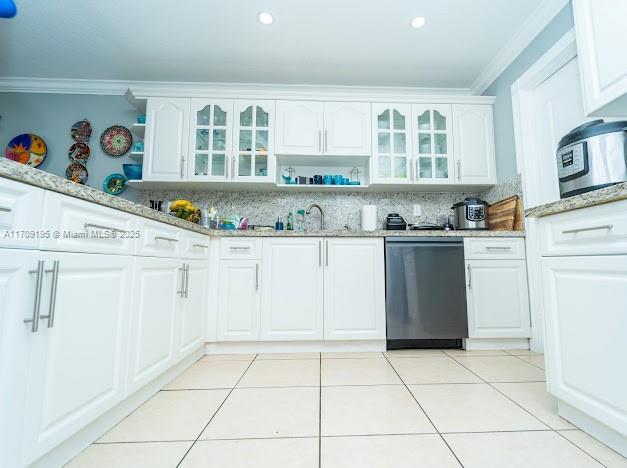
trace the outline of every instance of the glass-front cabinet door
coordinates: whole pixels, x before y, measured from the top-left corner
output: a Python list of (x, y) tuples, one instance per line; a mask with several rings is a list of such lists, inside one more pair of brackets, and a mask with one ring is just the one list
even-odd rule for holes
[(230, 177), (229, 168), (229, 163), (231, 156), (231, 134), (233, 127), (233, 100), (207, 99), (192, 99), (191, 118), (191, 136), (190, 140), (192, 145), (190, 159), (188, 166), (188, 180), (225, 181)]
[(274, 129), (275, 105), (274, 101), (235, 100), (235, 111), (234, 136), (235, 140), (233, 168), (233, 179), (244, 182), (275, 182), (274, 171), (275, 166), (273, 137)]
[(373, 103), (372, 108), (372, 123), (373, 149), (372, 170), (374, 183), (398, 184), (409, 183), (413, 180), (411, 172), (411, 139), (410, 135), (411, 119), (411, 106), (407, 104), (393, 104)]
[(453, 142), (451, 130), (452, 124), (452, 105), (432, 105), (414, 104), (413, 109), (413, 119), (412, 130), (414, 142), (413, 149), (415, 183), (442, 184), (449, 184), (454, 182), (454, 163)]

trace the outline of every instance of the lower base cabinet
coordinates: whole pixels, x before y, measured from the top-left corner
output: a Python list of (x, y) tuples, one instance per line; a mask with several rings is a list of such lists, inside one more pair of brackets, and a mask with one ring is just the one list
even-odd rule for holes
[(179, 327), (178, 339), (175, 342), (177, 350), (177, 360), (182, 359), (204, 344), (204, 340), (205, 318), (208, 305), (209, 269), (209, 263), (205, 260), (186, 260), (184, 263), (187, 267), (184, 298), (180, 301), (181, 304), (178, 321)]
[(219, 268), (218, 303), (217, 326), (217, 339), (221, 341), (257, 341), (260, 337), (260, 321), (261, 303), (260, 280), (260, 260), (221, 260)]

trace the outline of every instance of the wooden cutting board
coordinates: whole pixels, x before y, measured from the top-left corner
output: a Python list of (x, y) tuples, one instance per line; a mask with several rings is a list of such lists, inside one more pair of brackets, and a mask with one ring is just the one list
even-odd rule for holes
[(490, 230), (523, 230), (523, 221), (522, 204), (520, 198), (516, 195), (500, 201), (493, 204), (488, 207), (488, 222)]

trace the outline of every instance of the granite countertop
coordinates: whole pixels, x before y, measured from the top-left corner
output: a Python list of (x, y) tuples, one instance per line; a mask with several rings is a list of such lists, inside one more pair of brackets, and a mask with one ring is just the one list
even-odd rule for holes
[(623, 182), (612, 186), (592, 191), (550, 203), (531, 208), (525, 210), (525, 217), (541, 217), (574, 210), (604, 204), (620, 200), (627, 199), (627, 182)]
[(369, 231), (332, 230), (299, 232), (295, 231), (276, 231), (262, 232), (253, 230), (243, 231), (234, 230), (230, 231), (210, 229), (201, 226), (152, 209), (146, 206), (107, 194), (102, 191), (86, 186), (75, 183), (55, 175), (21, 164), (5, 159), (0, 159), (0, 177), (10, 179), (101, 205), (127, 212), (131, 214), (162, 222), (185, 229), (214, 237), (524, 237), (524, 231), (440, 231), (436, 230), (420, 231), (387, 231), (383, 230)]

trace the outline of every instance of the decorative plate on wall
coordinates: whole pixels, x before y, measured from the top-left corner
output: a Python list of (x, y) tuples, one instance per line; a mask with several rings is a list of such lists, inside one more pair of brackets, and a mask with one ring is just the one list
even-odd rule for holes
[(87, 180), (88, 176), (88, 172), (85, 166), (77, 162), (72, 162), (66, 169), (66, 174), (65, 172), (66, 179), (70, 180), (76, 183), (85, 184)]
[(71, 136), (75, 141), (84, 143), (88, 142), (92, 133), (92, 128), (90, 123), (86, 118), (73, 124), (71, 128)]
[(68, 156), (71, 161), (78, 162), (82, 164), (85, 164), (90, 155), (90, 149), (88, 145), (81, 142), (79, 142), (74, 144), (69, 148), (68, 152)]
[(128, 152), (133, 142), (133, 138), (130, 131), (126, 127), (115, 125), (106, 129), (101, 136), (100, 143), (102, 150), (107, 154), (113, 156), (121, 156)]
[(7, 146), (5, 154), (8, 159), (37, 168), (45, 159), (47, 154), (47, 146), (44, 140), (40, 137), (34, 134), (21, 134), (12, 139)]
[(118, 195), (125, 191), (127, 187), (127, 180), (125, 176), (118, 173), (114, 173), (106, 177), (103, 182), (103, 190), (107, 193), (113, 195)]

